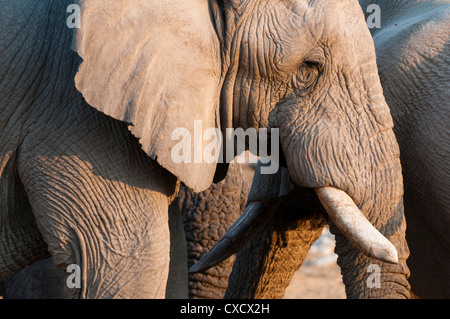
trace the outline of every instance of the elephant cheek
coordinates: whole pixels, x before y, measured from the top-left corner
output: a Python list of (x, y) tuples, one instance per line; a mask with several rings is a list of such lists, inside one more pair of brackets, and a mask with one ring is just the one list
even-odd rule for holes
[[(292, 181), (298, 186), (307, 188), (334, 187), (345, 192), (359, 205), (364, 201), (376, 179), (384, 185), (391, 182), (390, 176), (383, 180), (378, 180), (376, 175), (389, 163), (399, 163), (399, 148), (389, 121), (378, 122), (380, 115), (375, 116), (369, 109), (365, 111), (349, 104), (344, 102), (336, 103), (336, 88), (330, 88), (329, 92), (320, 100), (315, 101), (311, 100), (309, 107), (293, 104), (279, 106), (277, 118), (280, 131), (280, 140)], [(378, 109), (380, 114), (390, 113), (387, 104), (380, 102)], [(361, 105), (372, 104), (368, 102), (361, 101)], [(396, 175), (402, 168), (397, 168)]]
[(354, 144), (346, 132), (339, 130), (335, 127), (330, 127), (324, 122), (319, 122), (314, 126), (294, 128), (295, 127), (281, 127), (280, 132), (281, 143), (292, 181), (298, 186), (309, 188), (316, 188), (330, 186), (340, 189), (348, 193), (355, 193), (355, 189), (356, 181), (351, 179), (356, 177), (359, 170), (358, 165), (360, 161), (355, 154), (355, 148)]

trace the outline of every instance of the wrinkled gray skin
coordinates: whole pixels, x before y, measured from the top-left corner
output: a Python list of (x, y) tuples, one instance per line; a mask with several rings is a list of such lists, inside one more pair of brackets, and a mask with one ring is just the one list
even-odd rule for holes
[(379, 80), (373, 42), (357, 0), (345, 1), (269, 1), (231, 0), (215, 2), (171, 0), (170, 4), (154, 0), (132, 2), (122, 0), (109, 3), (82, 0), (82, 28), (76, 31), (76, 40), (66, 25), (64, 12), (71, 1), (20, 1), (9, 2), (0, 12), (0, 198), (0, 280), (10, 276), (32, 263), (51, 256), (59, 268), (75, 263), (81, 266), (82, 286), (76, 298), (164, 298), (167, 290), (182, 298), (184, 290), (166, 286), (169, 278), (182, 278), (185, 268), (171, 269), (170, 257), (187, 250), (170, 239), (168, 206), (174, 198), (180, 181), (196, 191), (204, 191), (212, 184), (216, 162), (178, 163), (172, 153), (178, 142), (170, 138), (175, 129), (184, 127), (194, 136), (195, 120), (202, 121), (203, 128), (279, 128), (282, 148), (292, 181), (299, 187), (315, 188), (330, 186), (346, 192), (372, 224), (396, 246), (400, 257), (397, 265), (382, 265), (382, 289), (366, 289), (367, 267), (376, 262), (365, 257), (348, 243), (342, 242), (344, 279), (356, 271), (362, 275), (354, 290), (357, 297), (408, 297), (409, 291), (403, 203), (403, 185), (398, 146), (392, 129), (393, 123)]
[(67, 287), (65, 271), (56, 267), (51, 258), (48, 258), (26, 268), (0, 283), (0, 295), (5, 299), (70, 299), (74, 297), (73, 291)]
[[(386, 99), (391, 109), (395, 124), (394, 129), (400, 146), (405, 182), (405, 213), (407, 224), (406, 236), (411, 253), (408, 263), (411, 273), (410, 281), (415, 298), (450, 298), (450, 274), (447, 269), (450, 262), (450, 239), (447, 231), (450, 227), (450, 200), (448, 195), (450, 164), (448, 155), (450, 151), (448, 140), (450, 134), (448, 106), (450, 88), (449, 45), (450, 1), (406, 1), (368, 0), (360, 2), (365, 13), (369, 4), (379, 4), (381, 11), (381, 29), (371, 28), (374, 38), (381, 81)], [(321, 228), (316, 225), (310, 226), (310, 233), (305, 227), (288, 231), (276, 226), (274, 221), (237, 256), (226, 297), (249, 297), (282, 296), (293, 274), (305, 256), (312, 241), (308, 235), (317, 237)], [(356, 272), (349, 276), (343, 271), (347, 295), (354, 298), (353, 290), (359, 283), (356, 277), (362, 274)], [(331, 230), (336, 233), (338, 260), (340, 266), (344, 268), (347, 262), (342, 255), (343, 239), (335, 227)], [(242, 273), (243, 265), (256, 265), (249, 270), (258, 274), (258, 279), (244, 281)], [(294, 260), (290, 262), (278, 262), (275, 272), (270, 266), (280, 253), (280, 237), (286, 248), (285, 259), (278, 257), (278, 261)], [(283, 213), (299, 210), (289, 202)], [(295, 235), (294, 239), (288, 242), (285, 234)], [(261, 243), (267, 242), (268, 237), (273, 239), (264, 248)], [(295, 195), (300, 197), (306, 194), (303, 190)], [(302, 223), (307, 222), (307, 217), (296, 222)], [(369, 11), (365, 16), (369, 19), (373, 11)], [(257, 250), (259, 254), (248, 254)], [(305, 213), (306, 208), (299, 208)]]
[[(262, 298), (267, 299), (282, 298), (294, 274), (303, 263), (312, 244), (320, 237), (323, 228), (327, 222), (327, 218), (313, 189), (297, 187), (286, 196), (276, 200), (278, 207), (273, 217), (262, 230), (258, 232), (255, 236), (236, 256), (226, 293), (224, 298)], [(351, 270), (349, 275), (365, 275), (357, 268)], [(252, 194), (247, 201), (252, 202)], [(349, 288), (350, 292), (355, 288)], [(356, 294), (361, 292), (355, 290)], [(255, 176), (255, 183), (258, 176)], [(277, 187), (273, 185), (272, 189)]]
[(371, 29), (375, 44), (380, 74), (385, 96), (394, 119), (394, 131), (400, 146), (405, 188), (405, 213), (407, 224), (406, 236), (410, 250), (408, 265), (411, 271), (410, 281), (413, 293), (420, 298), (450, 298), (450, 236), (448, 230), (450, 226), (450, 142), (450, 116), (449, 112), (450, 90), (450, 1), (408, 1), (367, 0), (360, 1), (363, 8), (371, 3), (380, 5), (382, 16), (382, 29)]
[[(178, 197), (179, 209), (182, 213), (188, 251), (188, 266), (190, 267), (198, 261), (203, 254), (209, 251), (226, 232), (244, 210), (251, 183), (251, 169), (246, 166), (242, 167), (231, 164), (226, 178), (218, 184), (214, 184), (207, 190), (198, 194), (185, 187), (181, 188)], [(228, 284), (228, 280), (232, 270), (234, 258), (230, 259), (203, 272), (189, 275), (189, 297), (196, 299), (223, 299)]]
[(0, 279), (6, 278), (32, 263), (51, 256), (59, 267), (64, 268), (70, 264), (80, 265), (82, 272), (82, 288), (76, 291), (76, 297), (89, 298), (111, 298), (164, 297), (169, 269), (169, 254), (170, 248), (168, 214), (168, 206), (177, 189), (177, 179), (140, 150), (138, 141), (129, 133), (127, 126), (96, 111), (84, 102), (73, 82), (80, 60), (70, 48), (72, 41), (72, 31), (66, 27), (65, 12), (70, 1), (9, 1), (0, 14), (0, 104), (0, 142), (1, 196)]
[[(253, 168), (247, 165), (230, 164), (227, 176), (223, 181), (213, 185), (206, 191), (199, 193), (195, 193), (185, 186), (181, 186), (177, 197), (169, 208), (175, 214), (182, 214), (182, 219), (186, 235), (188, 263), (189, 267), (198, 261), (201, 255), (210, 250), (240, 215), (245, 207), (250, 187)], [(66, 277), (64, 271), (56, 267), (50, 258), (28, 267), (0, 283), (0, 296), (10, 299), (67, 299), (72, 298), (73, 294), (66, 284)], [(228, 284), (228, 280), (233, 267), (234, 257), (200, 274), (189, 274), (189, 298), (198, 299), (219, 299), (223, 298)]]

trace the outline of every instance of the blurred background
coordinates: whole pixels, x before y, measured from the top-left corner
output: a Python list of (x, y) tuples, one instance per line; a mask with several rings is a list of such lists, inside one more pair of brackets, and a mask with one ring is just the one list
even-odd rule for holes
[(297, 271), (286, 291), (284, 299), (346, 299), (345, 288), (343, 284), (339, 266), (337, 264), (337, 256), (334, 252), (335, 242), (334, 236), (330, 232), (327, 225), (323, 231), (322, 235), (311, 248), (305, 261), (301, 268)]

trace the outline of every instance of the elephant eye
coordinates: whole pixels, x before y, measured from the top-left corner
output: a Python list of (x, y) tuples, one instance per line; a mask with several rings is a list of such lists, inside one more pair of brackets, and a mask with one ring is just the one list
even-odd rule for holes
[(322, 67), (320, 62), (315, 60), (308, 60), (310, 61), (305, 61), (304, 64), (310, 68), (314, 68), (314, 67), (318, 69), (316, 70), (320, 70)]
[(296, 94), (303, 95), (307, 94), (309, 90), (316, 82), (321, 72), (322, 68), (320, 62), (312, 60), (306, 61), (302, 63), (296, 72), (294, 72), (293, 77), (292, 87)]

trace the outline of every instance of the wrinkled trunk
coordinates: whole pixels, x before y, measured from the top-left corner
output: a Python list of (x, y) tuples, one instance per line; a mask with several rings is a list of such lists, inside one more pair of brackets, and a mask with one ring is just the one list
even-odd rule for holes
[(409, 298), (410, 287), (408, 282), (409, 272), (406, 261), (409, 255), (409, 250), (405, 239), (406, 225), (404, 216), (403, 197), (403, 182), (402, 173), (397, 142), (392, 129), (385, 124), (391, 122), (388, 109), (381, 95), (376, 95), (369, 101), (375, 104), (374, 110), (378, 111), (375, 115), (378, 130), (368, 135), (364, 140), (364, 153), (367, 154), (363, 170), (356, 172), (361, 172), (360, 191), (348, 191), (361, 211), (375, 228), (379, 230), (397, 249), (398, 257), (398, 264), (384, 263), (365, 256), (350, 243), (331, 222), (331, 230), (336, 236), (336, 252), (339, 256), (338, 261), (342, 274), (348, 298)]
[[(338, 75), (339, 81), (331, 85), (326, 94), (309, 97), (310, 107), (290, 102), (280, 106), (278, 113), (281, 141), (292, 181), (299, 186), (313, 189), (327, 187), (333, 187), (346, 193), (369, 222), (395, 246), (399, 260), (397, 264), (384, 263), (365, 256), (348, 241), (330, 220), (332, 232), (336, 234), (338, 256), (349, 298), (408, 298), (410, 288), (407, 280), (409, 272), (406, 262), (409, 252), (405, 239), (405, 222), (403, 214), (403, 184), (398, 145), (392, 130), (393, 122), (383, 96), (375, 63), (369, 63), (356, 70)], [(310, 225), (319, 222), (320, 218), (313, 221), (304, 218), (300, 222), (304, 228), (297, 231), (311, 234), (311, 239), (298, 241), (296, 236), (279, 235), (287, 233), (290, 228), (287, 223), (282, 227), (272, 220), (264, 231), (246, 249), (247, 253), (240, 253), (235, 263), (236, 272), (230, 280), (228, 297), (244, 297), (249, 298), (273, 296), (281, 297), (289, 283), (289, 279), (301, 264), (310, 246), (320, 234), (319, 228)], [(278, 285), (277, 292), (265, 294), (263, 288)], [(293, 210), (278, 209), (279, 214), (289, 213)], [(245, 267), (246, 262), (255, 266), (250, 270)], [(275, 263), (278, 254), (285, 255)], [(249, 252), (259, 252), (253, 258)], [(246, 272), (248, 276), (241, 274), (237, 272)], [(243, 269), (237, 270), (239, 264)], [(293, 255), (295, 262), (291, 261)]]
[(319, 203), (313, 191), (309, 189), (299, 189), (280, 205), (272, 221), (267, 224), (237, 255), (229, 281), (225, 298), (236, 299), (273, 299), (282, 298), (294, 274), (302, 264), (307, 255), (311, 245), (319, 238), (326, 221), (325, 216), (317, 211)]
[[(341, 190), (348, 194), (362, 213), (375, 228), (388, 238), (397, 249), (399, 261), (397, 265), (386, 264), (364, 256), (344, 238), (336, 227), (332, 227), (332, 231), (337, 235), (337, 251), (349, 297), (365, 298), (370, 297), (409, 297), (409, 286), (407, 279), (410, 273), (405, 263), (409, 253), (405, 239), (406, 227), (403, 214), (403, 183), (398, 145), (392, 129), (393, 124), (388, 107), (385, 102), (376, 69), (376, 65), (372, 63), (364, 66), (358, 72), (346, 73), (341, 75), (347, 85), (344, 91), (349, 96), (345, 103), (337, 97), (343, 92), (332, 86), (326, 95), (318, 98), (315, 102), (323, 106), (325, 112), (305, 121), (301, 117), (293, 128), (284, 126), (282, 118), (281, 130), (282, 142), (292, 179), (297, 185), (314, 188), (330, 186)], [(367, 280), (373, 278), (368, 271), (375, 268), (380, 271), (381, 285), (367, 284)], [(358, 90), (358, 78), (361, 79), (359, 88), (364, 90)]]
[[(398, 161), (389, 165), (388, 163), (381, 167), (367, 192), (367, 196), (360, 208), (366, 215), (371, 223), (396, 247), (399, 260), (397, 264), (384, 263), (367, 257), (354, 247), (331, 222), (331, 230), (336, 236), (336, 246), (335, 251), (338, 255), (338, 263), (341, 269), (348, 298), (409, 298), (410, 287), (407, 280), (409, 276), (409, 270), (406, 264), (409, 252), (405, 237), (406, 225), (403, 212), (402, 181)], [(371, 207), (369, 203), (373, 203)]]

